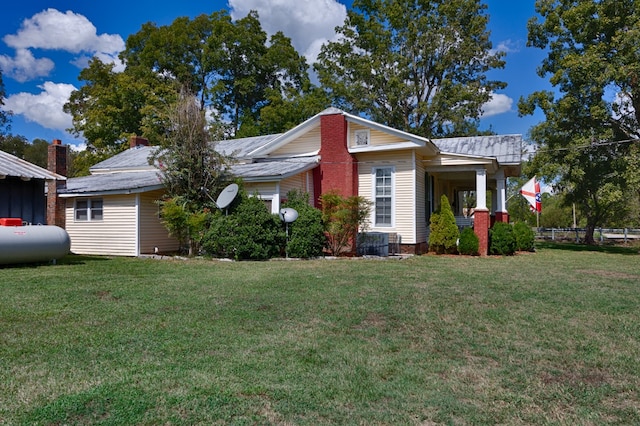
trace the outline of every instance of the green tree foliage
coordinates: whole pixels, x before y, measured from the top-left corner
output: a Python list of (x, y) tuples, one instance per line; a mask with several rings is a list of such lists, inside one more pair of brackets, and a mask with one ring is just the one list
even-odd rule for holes
[(486, 72), (504, 66), (503, 53), (493, 53), (487, 27), (488, 17), (485, 13), (486, 6), (478, 0), (355, 0), (344, 25), (337, 30), (340, 40), (324, 45), (315, 66), (321, 83), (329, 92), (335, 105), (358, 114), (362, 113), (375, 121), (428, 137), (476, 134), (482, 105), (490, 100), (492, 91), (505, 87), (505, 83), (487, 79)]
[(297, 220), (289, 225), (289, 236), (287, 246), (287, 252), (291, 257), (306, 258), (316, 257), (321, 255), (326, 241), (322, 220), (322, 212), (309, 204), (309, 195), (305, 193), (301, 193), (297, 191), (290, 191), (287, 195), (287, 200), (282, 206), (293, 208), (297, 211), (299, 215)]
[[(9, 129), (9, 126), (11, 113), (7, 112), (0, 108), (0, 137), (4, 136)], [(4, 106), (4, 101), (6, 94), (2, 74), (2, 70), (0, 68), (0, 107)]]
[(240, 260), (265, 260), (279, 255), (282, 247), (284, 247), (285, 235), (280, 218), (268, 211), (263, 201), (256, 197), (247, 197), (245, 193), (240, 193), (237, 205), (226, 215), (218, 213), (212, 221), (210, 228), (203, 241), (203, 248), (209, 255)]
[(519, 102), (520, 114), (532, 114), (537, 107), (545, 113), (546, 120), (531, 129), (531, 137), (540, 147), (534, 159), (533, 169), (565, 194), (566, 205), (574, 203), (586, 220), (586, 242), (593, 243), (594, 227), (618, 220), (626, 215), (628, 187), (626, 172), (629, 168), (630, 140), (640, 137), (640, 51), (636, 48), (640, 42), (640, 8), (635, 0), (593, 0), (589, 1), (565, 0), (537, 0), (536, 12), (541, 16), (530, 19), (528, 44), (549, 51), (538, 70), (540, 77), (550, 76), (550, 81), (560, 95), (556, 98), (553, 92), (544, 91), (536, 92)]
[[(251, 12), (246, 17), (233, 21), (225, 10), (208, 15), (201, 15), (191, 20), (185, 17), (176, 19), (171, 25), (159, 27), (152, 23), (144, 24), (141, 30), (127, 39), (126, 48), (121, 57), (130, 66), (140, 67), (164, 75), (170, 76), (193, 93), (199, 94), (200, 106), (217, 112), (223, 118), (231, 122), (230, 133), (237, 137), (254, 135), (262, 133), (262, 121), (270, 117), (262, 117), (260, 111), (266, 106), (297, 100), (303, 95), (303, 88), (310, 88), (305, 58), (296, 52), (289, 39), (279, 32), (268, 38), (260, 23), (256, 12)], [(270, 121), (265, 125), (273, 127), (279, 121)]]
[(459, 240), (458, 249), (459, 253), (465, 255), (479, 255), (479, 239), (472, 227), (466, 227), (461, 231)]
[(42, 139), (35, 139), (31, 144), (24, 136), (5, 135), (0, 137), (0, 150), (7, 152), (17, 157), (46, 169), (47, 168), (48, 142)]
[(437, 212), (433, 213), (430, 220), (429, 249), (438, 254), (453, 254), (457, 252), (457, 245), (460, 233), (456, 224), (454, 215), (447, 196), (443, 194), (440, 201), (440, 206)]
[(496, 222), (489, 232), (490, 241), (489, 254), (506, 255), (513, 255), (516, 250), (516, 238), (514, 234), (512, 225), (502, 222)]
[(72, 116), (73, 126), (69, 131), (76, 136), (85, 138), (89, 149), (96, 151), (98, 155), (102, 153), (112, 155), (128, 147), (128, 138), (132, 135), (144, 136), (155, 144), (161, 144), (170, 124), (167, 112), (176, 101), (178, 93), (176, 83), (148, 70), (129, 66), (125, 71), (120, 73), (113, 70), (113, 64), (102, 63), (98, 58), (92, 58), (88, 67), (82, 70), (78, 78), (83, 84), (80, 89), (73, 91), (68, 102), (62, 108)]
[(321, 196), (322, 219), (327, 239), (327, 246), (329, 251), (332, 255), (337, 256), (345, 252), (350, 247), (353, 251), (358, 231), (364, 232), (367, 226), (372, 207), (371, 202), (360, 196), (344, 197), (333, 190)]
[(516, 250), (521, 251), (532, 251), (534, 248), (535, 234), (529, 225), (523, 222), (518, 222), (513, 225), (513, 234), (515, 239), (516, 245)]

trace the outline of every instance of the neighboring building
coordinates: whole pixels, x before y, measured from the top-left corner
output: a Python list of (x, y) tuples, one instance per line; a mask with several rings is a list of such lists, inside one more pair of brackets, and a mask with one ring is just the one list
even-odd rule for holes
[[(369, 228), (372, 232), (391, 234), (400, 238), (402, 251), (408, 253), (426, 253), (430, 213), (437, 209), (441, 194), (447, 195), (462, 223), (463, 209), (460, 194), (464, 191), (476, 191), (477, 197), (474, 213), (474, 229), (480, 238), (482, 254), (486, 254), (488, 247), (488, 230), (492, 220), (509, 221), (506, 206), (506, 177), (520, 175), (522, 137), (518, 135), (488, 136), (431, 140), (391, 128), (333, 108), (329, 108), (283, 134), (222, 141), (216, 143), (216, 149), (225, 154), (234, 155), (239, 162), (232, 167), (232, 172), (243, 179), (246, 191), (263, 199), (273, 213), (277, 213), (288, 192), (293, 189), (309, 193), (314, 204), (319, 207), (319, 196), (333, 189), (345, 196), (359, 195), (371, 200), (374, 206)], [(174, 250), (178, 244), (168, 237), (159, 220), (157, 202), (163, 192), (158, 170), (149, 164), (148, 159), (155, 148), (142, 145), (134, 139), (130, 149), (92, 167), (91, 176), (69, 179), (59, 196), (66, 199), (66, 228), (72, 239), (72, 252), (91, 254), (133, 255)], [(486, 190), (492, 193), (491, 212), (487, 208)]]
[[(54, 205), (56, 191), (56, 187), (64, 185), (66, 169), (52, 169), (55, 171), (49, 171), (12, 155), (0, 150), (0, 218), (18, 218), (29, 224), (65, 225), (56, 222), (55, 216), (49, 215), (48, 204)], [(47, 199), (48, 195), (51, 199), (49, 203)], [(64, 164), (66, 168), (66, 157)]]

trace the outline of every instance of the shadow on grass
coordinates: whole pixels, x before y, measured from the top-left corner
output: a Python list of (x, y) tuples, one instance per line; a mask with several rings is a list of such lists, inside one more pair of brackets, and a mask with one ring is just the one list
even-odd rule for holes
[(79, 255), (70, 254), (60, 259), (53, 261), (48, 261), (30, 262), (11, 264), (1, 264), (0, 269), (23, 269), (43, 267), (54, 267), (58, 265), (82, 265), (89, 261), (93, 262), (98, 261), (107, 261), (111, 259), (107, 257)]
[(637, 247), (627, 247), (612, 245), (591, 245), (562, 242), (536, 242), (536, 248), (541, 249), (561, 250), (577, 252), (583, 252), (587, 251), (592, 252), (597, 252), (613, 254), (632, 255), (640, 255), (640, 249)]

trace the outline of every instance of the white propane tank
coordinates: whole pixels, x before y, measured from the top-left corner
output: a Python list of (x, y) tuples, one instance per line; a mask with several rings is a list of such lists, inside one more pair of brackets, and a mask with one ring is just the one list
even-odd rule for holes
[(28, 225), (24, 226), (0, 226), (0, 264), (10, 264), (52, 261), (63, 257), (69, 253), (71, 244), (69, 235), (65, 230), (57, 226), (41, 225)]

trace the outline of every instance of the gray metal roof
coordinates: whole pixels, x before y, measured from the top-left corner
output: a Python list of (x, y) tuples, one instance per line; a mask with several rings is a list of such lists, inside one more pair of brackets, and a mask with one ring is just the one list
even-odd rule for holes
[(130, 193), (143, 192), (155, 189), (159, 189), (163, 187), (158, 170), (152, 171), (120, 172), (99, 174), (67, 179), (66, 189), (59, 189), (58, 191), (61, 196), (70, 195), (112, 193)]
[(94, 165), (89, 169), (92, 173), (100, 171), (127, 170), (151, 170), (155, 167), (149, 164), (149, 158), (157, 151), (158, 147), (152, 146), (136, 146), (138, 147), (128, 149), (116, 155)]
[(242, 159), (247, 158), (249, 153), (258, 149), (264, 146), (281, 135), (282, 134), (271, 134), (273, 135), (268, 135), (244, 138), (225, 140), (215, 142), (215, 150), (224, 155), (231, 156)]
[(317, 166), (319, 160), (319, 156), (305, 157), (276, 160), (262, 161), (251, 163), (232, 165), (231, 172), (235, 175), (241, 177), (247, 181), (253, 181), (281, 179), (312, 169)]
[(49, 171), (36, 165), (0, 150), (0, 178), (7, 176), (16, 177), (27, 179), (60, 180), (65, 180), (66, 177)]
[(499, 163), (504, 165), (521, 163), (522, 145), (522, 135), (491, 135), (489, 136), (479, 136), (437, 139), (432, 140), (441, 152), (446, 153), (466, 155), (478, 157), (489, 157), (496, 158)]

